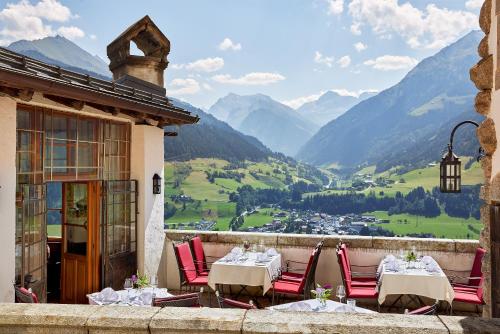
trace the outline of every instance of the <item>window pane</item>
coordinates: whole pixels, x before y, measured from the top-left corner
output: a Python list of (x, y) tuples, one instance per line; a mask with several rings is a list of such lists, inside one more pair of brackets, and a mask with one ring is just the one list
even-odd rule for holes
[(87, 239), (87, 231), (85, 228), (77, 226), (66, 226), (66, 249), (67, 253), (75, 254), (80, 255), (86, 255)]
[(53, 138), (62, 139), (67, 139), (76, 140), (77, 131), (76, 130), (76, 122), (77, 122), (76, 118), (54, 113), (52, 119), (52, 134)]

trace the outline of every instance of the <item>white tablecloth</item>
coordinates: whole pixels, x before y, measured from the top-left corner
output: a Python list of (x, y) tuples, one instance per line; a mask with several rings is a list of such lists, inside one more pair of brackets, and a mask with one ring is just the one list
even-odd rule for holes
[(281, 266), (281, 255), (274, 255), (268, 262), (262, 263), (256, 263), (256, 260), (259, 253), (253, 252), (249, 252), (244, 255), (248, 258), (244, 261), (230, 262), (226, 262), (226, 256), (212, 264), (208, 279), (208, 285), (215, 290), (217, 284), (228, 285), (261, 286), (263, 290), (264, 295), (272, 286), (272, 278), (277, 275), (278, 271)]
[[(423, 268), (415, 269), (404, 269), (404, 265), (400, 265), (399, 271), (397, 272), (387, 270), (387, 265), (382, 261), (379, 267), (379, 280), (378, 289), (379, 295), (378, 300), (379, 304), (383, 304), (387, 295), (414, 295), (427, 297), (436, 300), (444, 300), (451, 304), (454, 298), (454, 291), (447, 277), (436, 262), (437, 272), (428, 272), (422, 262), (418, 265)], [(398, 259), (399, 263), (404, 263)]]
[[(132, 305), (139, 306), (151, 306), (151, 303), (147, 304), (143, 304), (138, 302), (139, 298), (139, 290), (135, 289), (131, 289), (129, 293), (125, 290), (120, 290), (116, 291), (119, 296), (119, 301), (113, 303), (105, 302), (98, 300), (98, 296), (99, 292), (88, 294), (87, 296), (90, 305), (101, 305), (112, 304), (128, 306)], [(155, 288), (154, 293), (157, 298), (163, 298), (173, 296), (172, 294), (168, 293), (167, 289), (159, 288)], [(153, 288), (148, 287), (141, 290), (142, 293), (153, 293)], [(131, 302), (137, 300), (135, 303)], [(130, 295), (130, 300), (128, 299)]]
[[(325, 307), (321, 307), (320, 303), (316, 298), (307, 300), (295, 302), (269, 307), (267, 308), (271, 310), (282, 311), (306, 311), (317, 312), (338, 313), (342, 313), (353, 312), (348, 305), (337, 302), (328, 299)], [(353, 313), (378, 313), (364, 308), (356, 307)]]

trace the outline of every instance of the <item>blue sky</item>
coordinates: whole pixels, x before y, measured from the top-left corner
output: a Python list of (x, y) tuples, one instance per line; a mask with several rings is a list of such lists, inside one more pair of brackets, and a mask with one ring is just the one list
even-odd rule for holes
[(314, 99), (327, 90), (336, 90), (343, 94), (356, 94), (368, 90), (382, 90), (396, 83), (420, 60), (435, 53), (442, 47), (461, 37), (472, 29), (478, 29), (477, 18), (482, 0), (416, 0), (412, 1), (392, 0), (240, 0), (125, 1), (100, 1), (13, 0), (0, 2), (0, 44), (5, 45), (17, 39), (35, 39), (57, 34), (66, 36), (88, 51), (106, 60), (106, 45), (131, 24), (148, 14), (171, 41), (170, 64), (165, 76), (168, 94), (205, 108), (230, 92), (241, 94), (263, 93), (294, 107)]

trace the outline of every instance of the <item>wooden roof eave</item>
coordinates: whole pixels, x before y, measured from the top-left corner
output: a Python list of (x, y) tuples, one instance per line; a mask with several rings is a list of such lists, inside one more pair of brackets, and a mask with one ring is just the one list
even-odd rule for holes
[(121, 110), (130, 110), (138, 113), (147, 115), (157, 119), (160, 118), (164, 124), (193, 124), (199, 122), (199, 117), (194, 115), (189, 114), (172, 105), (165, 107), (156, 106), (144, 103), (138, 100), (134, 100), (120, 96), (111, 92), (94, 89), (90, 89), (84, 86), (76, 86), (65, 81), (46, 77), (40, 77), (36, 75), (18, 71), (16, 69), (4, 68), (0, 68), (0, 86), (4, 86), (22, 89), (29, 89), (46, 94), (56, 95), (66, 98), (117, 108)]

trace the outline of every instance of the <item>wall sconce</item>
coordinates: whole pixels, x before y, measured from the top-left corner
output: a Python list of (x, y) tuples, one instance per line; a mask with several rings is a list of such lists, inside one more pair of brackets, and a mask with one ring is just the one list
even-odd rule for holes
[[(461, 193), (461, 162), (459, 158), (453, 153), (453, 138), (456, 131), (461, 125), (467, 124), (471, 124), (477, 127), (480, 125), (473, 121), (467, 120), (469, 121), (464, 121), (456, 125), (451, 132), (450, 141), (448, 145), (448, 151), (442, 158), (440, 165), (440, 191), (443, 193)], [(483, 149), (480, 146), (479, 151), (479, 155), (477, 159), (479, 161), (482, 157), (484, 153)]]
[(161, 194), (161, 183), (162, 179), (161, 178), (158, 174), (155, 173), (153, 177), (153, 194)]

